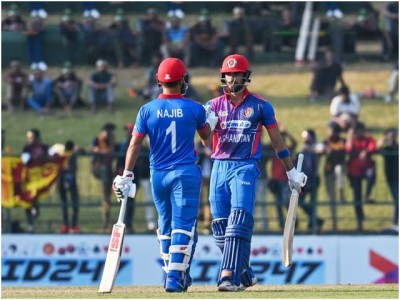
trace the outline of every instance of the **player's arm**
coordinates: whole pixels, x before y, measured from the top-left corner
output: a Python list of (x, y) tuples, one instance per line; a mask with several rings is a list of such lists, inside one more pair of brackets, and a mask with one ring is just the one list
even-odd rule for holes
[(267, 129), (268, 133), (270, 137), (271, 142), (276, 152), (277, 157), (281, 160), (285, 167), (291, 190), (296, 190), (300, 193), (305, 185), (307, 181), (307, 176), (302, 172), (300, 172), (295, 168), (288, 149), (285, 142), (282, 137), (278, 126), (272, 126)]
[(129, 145), (127, 150), (125, 163), (125, 167), (124, 169), (132, 172), (133, 169), (140, 152), (140, 149), (143, 141), (145, 137), (145, 135), (139, 134), (133, 134)]
[(129, 198), (134, 198), (136, 193), (136, 185), (134, 179), (133, 168), (135, 164), (138, 157), (143, 140), (146, 135), (138, 134), (134, 134), (131, 139), (129, 146), (126, 153), (125, 165), (122, 177), (118, 174), (115, 178), (113, 182), (113, 189), (118, 201), (121, 202), (127, 193)]
[[(282, 137), (278, 126), (276, 126), (271, 128), (267, 128), (268, 133), (271, 141), (271, 143), (276, 153), (281, 153), (286, 150), (287, 150), (287, 147), (285, 142)], [(285, 167), (286, 171), (289, 171), (294, 168), (294, 166), (291, 158), (290, 155), (283, 157), (283, 155), (281, 156), (284, 158), (280, 158)]]

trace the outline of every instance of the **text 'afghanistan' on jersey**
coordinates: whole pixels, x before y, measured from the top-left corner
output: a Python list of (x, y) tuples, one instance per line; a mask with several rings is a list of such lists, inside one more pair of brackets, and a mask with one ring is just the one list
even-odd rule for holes
[(273, 106), (267, 101), (252, 93), (246, 91), (244, 100), (236, 108), (224, 95), (213, 99), (208, 102), (214, 111), (218, 115), (219, 120), (213, 134), (213, 159), (231, 159), (236, 160), (253, 158), (258, 160), (261, 155), (261, 147), (260, 142), (262, 126), (269, 128), (277, 127)]

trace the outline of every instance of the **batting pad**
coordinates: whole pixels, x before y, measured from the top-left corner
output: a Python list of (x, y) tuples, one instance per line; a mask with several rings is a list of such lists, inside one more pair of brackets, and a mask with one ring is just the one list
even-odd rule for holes
[(240, 286), (241, 277), (243, 270), (248, 267), (249, 263), (251, 240), (254, 223), (254, 219), (251, 213), (244, 210), (233, 210), (228, 219), (228, 223), (225, 234), (225, 245), (221, 267), (221, 271), (226, 270), (232, 271), (232, 280), (236, 286)]
[(213, 220), (211, 225), (212, 227), (213, 236), (216, 244), (220, 249), (223, 254), (225, 242), (225, 233), (227, 226), (228, 222), (228, 218), (219, 218)]
[(170, 258), (169, 249), (169, 248), (171, 244), (171, 236), (167, 235), (162, 235), (160, 229), (157, 229), (157, 236), (160, 246), (160, 254), (162, 259), (164, 263), (164, 266), (161, 268), (167, 273), (168, 271), (168, 267)]

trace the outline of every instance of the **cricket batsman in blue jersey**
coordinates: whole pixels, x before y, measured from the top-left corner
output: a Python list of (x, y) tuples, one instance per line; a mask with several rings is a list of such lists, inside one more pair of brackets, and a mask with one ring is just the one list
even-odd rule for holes
[(226, 57), (220, 70), (222, 87), (225, 94), (206, 102), (206, 111), (211, 114), (215, 113), (218, 117), (218, 122), (212, 135), (206, 142), (206, 146), (213, 145), (213, 153), (211, 157), (214, 161), (211, 176), (209, 201), (213, 218), (212, 227), (213, 234), (216, 244), (221, 250), (223, 254), (217, 286), (219, 291), (239, 291), (255, 284), (257, 280), (249, 264), (251, 241), (253, 231), (256, 184), (259, 174), (257, 163), (261, 155), (261, 144), (260, 140), (262, 127), (266, 128), (277, 155), (281, 160), (287, 171), (290, 188), (300, 191), (306, 185), (307, 177), (304, 173), (298, 172), (294, 166), (288, 150), (281, 136), (272, 105), (261, 97), (250, 92), (247, 88), (251, 80), (251, 72), (248, 60), (242, 55), (234, 54)]
[(169, 292), (184, 292), (191, 285), (190, 266), (197, 240), (196, 223), (199, 206), (201, 181), (202, 179), (200, 167), (195, 163), (198, 158), (194, 146), (194, 141), (196, 130), (202, 140), (209, 138), (218, 120), (217, 116), (213, 113), (208, 113), (206, 119), (206, 110), (200, 103), (184, 97), (187, 86), (187, 72), (184, 63), (176, 58), (167, 58), (159, 65), (156, 77), (163, 92), (156, 98), (140, 108), (127, 152), (123, 175), (115, 178), (113, 185), (118, 200), (121, 201), (126, 193), (133, 199), (137, 188), (133, 181), (134, 177), (133, 170), (143, 140), (148, 134), (150, 142), (150, 167), (153, 199), (158, 213), (158, 228), (157, 232), (161, 256), (164, 262), (164, 269), (166, 273), (165, 290)]

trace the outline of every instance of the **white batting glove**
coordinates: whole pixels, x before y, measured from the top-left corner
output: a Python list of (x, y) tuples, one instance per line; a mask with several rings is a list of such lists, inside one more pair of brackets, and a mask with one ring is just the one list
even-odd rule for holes
[(212, 132), (214, 130), (218, 122), (218, 117), (212, 109), (211, 105), (205, 105), (204, 107), (206, 111), (206, 121), (209, 125)]
[(303, 189), (302, 189), (306, 184), (308, 176), (303, 173), (304, 172), (299, 172), (295, 169), (297, 168), (293, 168), (288, 172), (286, 172), (289, 180), (289, 186), (291, 190), (291, 191), (295, 190), (299, 193), (301, 193)]
[(121, 202), (124, 198), (127, 193), (129, 198), (133, 198), (135, 197), (136, 191), (136, 185), (134, 182), (134, 176), (133, 172), (126, 170), (125, 169), (122, 176), (118, 175), (115, 178), (113, 182), (113, 189), (116, 196), (118, 202)]

